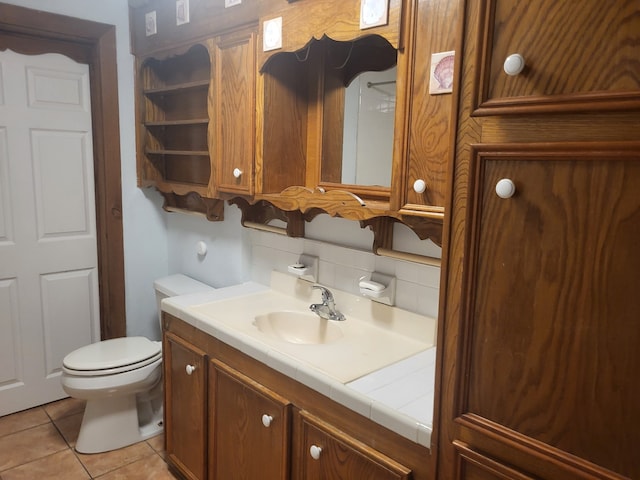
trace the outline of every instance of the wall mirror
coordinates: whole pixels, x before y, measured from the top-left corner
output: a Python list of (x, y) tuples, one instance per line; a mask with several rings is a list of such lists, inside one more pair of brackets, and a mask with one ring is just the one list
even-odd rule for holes
[(321, 187), (325, 190), (339, 189), (348, 191), (365, 199), (389, 201), (391, 184), (395, 110), (397, 50), (382, 36), (369, 35), (352, 41), (335, 41), (325, 36), (319, 40), (313, 39), (303, 48), (294, 52), (278, 52), (267, 60), (261, 70), (264, 80), (263, 184), (261, 193), (277, 193), (291, 186)]
[(352, 42), (338, 42), (328, 41), (325, 46), (324, 55), (323, 85), (321, 90), (324, 121), (320, 178), (322, 184), (330, 187), (334, 184), (349, 185), (349, 190), (358, 191), (360, 187), (373, 187), (383, 195), (388, 194), (391, 183), (396, 98), (396, 74), (397, 52), (384, 38), (376, 36), (369, 36)]
[(396, 91), (396, 67), (380, 72), (364, 72), (358, 75), (345, 90), (344, 121), (341, 169), (342, 175), (340, 183), (345, 184), (390, 187), (391, 183)]

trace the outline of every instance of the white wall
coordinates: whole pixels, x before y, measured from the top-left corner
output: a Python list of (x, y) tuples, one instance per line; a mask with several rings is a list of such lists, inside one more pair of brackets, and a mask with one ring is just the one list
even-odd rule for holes
[[(248, 230), (241, 226), (241, 218), (239, 209), (234, 206), (225, 206), (225, 220), (221, 222), (210, 222), (203, 217), (176, 213), (168, 215), (169, 268), (170, 272), (181, 272), (215, 287), (227, 286), (250, 280), (251, 241)], [(196, 246), (199, 241), (204, 242), (207, 248), (207, 253), (203, 256), (198, 255)]]
[[(253, 279), (267, 284), (271, 269), (286, 271), (286, 266), (297, 261), (299, 254), (303, 252), (320, 256), (320, 281), (330, 286), (357, 293), (356, 281), (361, 276), (374, 270), (398, 276), (397, 304), (404, 308), (433, 316), (437, 314), (439, 269), (376, 256), (370, 253), (373, 238), (369, 229), (360, 229), (359, 223), (321, 215), (306, 225), (307, 239), (294, 239), (269, 233), (253, 231), (240, 227), (240, 211), (234, 206), (225, 206), (225, 222), (210, 222), (202, 217), (163, 212), (161, 195), (151, 189), (141, 190), (136, 185), (134, 91), (134, 62), (130, 50), (127, 0), (2, 0), (6, 3), (116, 25), (121, 146), (127, 328), (128, 335), (143, 335), (153, 338), (159, 338), (153, 280), (169, 273), (182, 272), (218, 287)], [(418, 253), (439, 256), (441, 250), (429, 242), (422, 242), (406, 228), (397, 225), (393, 245)], [(204, 241), (209, 252), (203, 258), (197, 255), (195, 247), (197, 241)]]
[[(380, 72), (364, 72), (357, 76), (347, 88), (345, 94), (345, 116), (342, 164), (342, 183), (364, 185), (391, 186), (394, 123), (395, 119), (396, 85), (397, 67)], [(369, 83), (394, 82), (390, 84), (367, 86)]]

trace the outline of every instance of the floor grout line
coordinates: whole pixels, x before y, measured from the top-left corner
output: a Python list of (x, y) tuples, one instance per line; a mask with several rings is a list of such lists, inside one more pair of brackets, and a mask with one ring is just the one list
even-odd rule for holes
[[(42, 423), (32, 424), (29, 422), (27, 427), (23, 427), (20, 423), (16, 423), (13, 427), (15, 431), (1, 435), (0, 439), (11, 435), (24, 433), (31, 429), (37, 428), (49, 424), (51, 425), (58, 436), (63, 440), (64, 448), (24, 462), (5, 469), (0, 472), (0, 480), (3, 480), (8, 473), (14, 469), (20, 468), (24, 469), (28, 465), (45, 460), (49, 457), (68, 451), (72, 453), (73, 457), (80, 465), (87, 478), (93, 480), (108, 476), (120, 469), (125, 468), (137, 462), (143, 462), (147, 461), (156, 462), (155, 456), (159, 457), (160, 461), (166, 464), (164, 449), (160, 450), (156, 450), (150, 441), (151, 439), (144, 440), (138, 443), (144, 443), (147, 451), (141, 452), (142, 456), (129, 458), (126, 455), (112, 466), (107, 464), (108, 469), (99, 473), (99, 475), (93, 476), (90, 471), (88, 466), (83, 462), (80, 456), (71, 443), (74, 436), (71, 432), (67, 432), (69, 440), (65, 436), (61, 428), (57, 423), (66, 418), (83, 412), (70, 408), (66, 413), (63, 408), (58, 411), (52, 408), (49, 412), (42, 406), (33, 409), (41, 409), (44, 413), (48, 421), (36, 420)], [(174, 478), (173, 473), (167, 468), (167, 472)], [(64, 412), (64, 414), (59, 416), (59, 412)], [(0, 421), (4, 418), (0, 416)], [(56, 416), (55, 420), (52, 416)], [(18, 412), (16, 415), (23, 412)]]

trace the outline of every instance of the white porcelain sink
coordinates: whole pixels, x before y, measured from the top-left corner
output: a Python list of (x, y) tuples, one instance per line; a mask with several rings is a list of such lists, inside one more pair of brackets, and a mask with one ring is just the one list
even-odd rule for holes
[(329, 344), (344, 337), (343, 332), (339, 324), (321, 318), (314, 313), (294, 311), (276, 311), (261, 315), (256, 316), (253, 325), (261, 332), (266, 335), (294, 344)]
[[(338, 307), (348, 320), (340, 322), (324, 320), (309, 310), (309, 305), (320, 300), (320, 294), (305, 282), (279, 272), (272, 272), (272, 288), (266, 288), (199, 303), (194, 302), (178, 309), (181, 296), (163, 300), (163, 309), (230, 345), (278, 369), (287, 364), (285, 374), (310, 367), (343, 384), (413, 355), (434, 345), (436, 321), (407, 311), (373, 302), (363, 297), (350, 294), (336, 289), (332, 290)], [(218, 294), (226, 289), (214, 290)]]

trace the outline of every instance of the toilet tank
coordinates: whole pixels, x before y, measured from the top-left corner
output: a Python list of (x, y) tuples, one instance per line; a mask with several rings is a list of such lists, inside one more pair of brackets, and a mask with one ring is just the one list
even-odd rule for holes
[(186, 275), (182, 274), (175, 274), (157, 279), (154, 283), (154, 287), (156, 294), (157, 309), (159, 321), (161, 322), (161, 300), (165, 298), (194, 293), (200, 293), (215, 290), (215, 288), (205, 284)]

